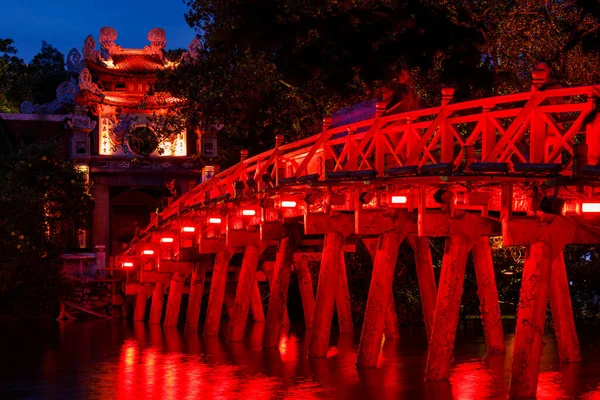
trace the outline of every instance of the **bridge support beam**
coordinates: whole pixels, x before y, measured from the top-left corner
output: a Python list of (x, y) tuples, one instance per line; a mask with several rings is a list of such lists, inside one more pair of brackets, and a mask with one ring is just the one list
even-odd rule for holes
[(232, 317), (229, 326), (227, 340), (232, 342), (241, 341), (243, 338), (253, 291), (256, 287), (255, 277), (260, 255), (260, 250), (258, 246), (254, 245), (250, 245), (246, 247), (243, 260), (236, 291)]
[(523, 272), (517, 316), (517, 322), (514, 342), (513, 359), (509, 392), (512, 398), (535, 398), (537, 389), (539, 366), (543, 348), (542, 337), (544, 333), (546, 312), (550, 283), (550, 276), (553, 260), (552, 247), (542, 242), (528, 246)]
[(253, 285), (251, 301), (251, 305), (253, 320), (255, 322), (265, 322), (265, 318), (263, 306), (260, 291), (256, 280)]
[(315, 313), (313, 323), (313, 330), (311, 335), (308, 353), (309, 357), (326, 357), (329, 346), (329, 344), (335, 297), (336, 296), (338, 283), (343, 241), (343, 236), (340, 232), (331, 231), (326, 234), (321, 262), (315, 308)]
[(340, 333), (353, 333), (354, 331), (350, 300), (350, 296), (347, 278), (346, 264), (343, 250), (340, 254), (339, 274), (335, 301), (335, 305), (337, 313)]
[(555, 259), (553, 259), (550, 283), (550, 301), (555, 333), (557, 341), (560, 361), (564, 363), (576, 363), (581, 361), (581, 357), (574, 319), (569, 290), (569, 285), (567, 277), (564, 259), (564, 254), (561, 250)]
[(138, 292), (136, 293), (135, 300), (133, 320), (136, 321), (144, 321), (145, 317), (145, 313), (147, 302), (148, 296), (145, 292), (138, 289)]
[(385, 330), (384, 328), (385, 336), (386, 340), (400, 339), (399, 325), (396, 306), (392, 290), (388, 297), (389, 298), (387, 312), (386, 311)]
[(154, 290), (152, 296), (152, 300), (149, 321), (150, 324), (160, 324), (162, 316), (163, 303), (164, 299), (164, 283), (159, 281), (155, 283)]
[(412, 248), (415, 254), (416, 271), (423, 314), (423, 318), (428, 342), (430, 342), (431, 333), (433, 326), (437, 293), (436, 283), (431, 253), (429, 238), (425, 237), (409, 236), (408, 241)]
[(309, 260), (305, 257), (301, 257), (296, 265), (298, 279), (303, 308), (305, 324), (307, 330), (313, 329), (313, 323), (315, 304), (314, 293), (311, 274), (309, 267)]
[(446, 239), (443, 261), (432, 332), (430, 339), (428, 356), (425, 376), (425, 380), (445, 380), (449, 378), (450, 364), (454, 346), (462, 293), (468, 253), (470, 249), (469, 238), (459, 235), (453, 235)]
[(290, 276), (293, 259), (293, 253), (295, 249), (295, 239), (288, 236), (283, 238), (280, 242), (273, 271), (270, 288), (271, 288), (267, 313), (263, 347), (268, 348), (277, 348), (279, 344), (279, 340), (282, 326), (284, 323), (284, 316), (287, 315), (287, 302)]
[(477, 283), (480, 306), (481, 317), (483, 325), (488, 354), (499, 354), (506, 353), (502, 323), (502, 319), (500, 310), (491, 250), (489, 243), (489, 237), (483, 235), (477, 241), (473, 247), (472, 252)]
[(163, 327), (176, 327), (178, 322), (179, 315), (182, 295), (183, 294), (184, 280), (180, 273), (174, 273), (170, 285), (169, 292), (167, 300), (167, 307), (165, 313), (165, 317), (163, 323)]
[(358, 352), (357, 367), (376, 367), (378, 362), (384, 330), (386, 315), (389, 310), (389, 304), (391, 292), (390, 284), (393, 278), (400, 245), (407, 235), (403, 230), (395, 230), (381, 234), (379, 240), (375, 257), (368, 299)]
[(201, 306), (205, 282), (205, 265), (197, 263), (193, 268), (190, 284), (190, 290), (187, 311), (185, 329), (188, 331), (197, 331), (198, 329)]
[(214, 268), (211, 280), (211, 284), (206, 318), (204, 330), (204, 337), (216, 336), (218, 335), (222, 310), (224, 302), (228, 268), (231, 254), (228, 250), (223, 250), (218, 252), (215, 258)]

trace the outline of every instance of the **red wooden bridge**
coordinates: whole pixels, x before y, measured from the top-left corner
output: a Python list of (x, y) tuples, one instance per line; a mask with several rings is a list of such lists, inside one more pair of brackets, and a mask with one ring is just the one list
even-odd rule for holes
[[(448, 380), (459, 313), (467, 256), (473, 255), (488, 353), (504, 353), (505, 347), (489, 237), (502, 237), (503, 246), (527, 246), (517, 317), (510, 391), (512, 397), (535, 396), (548, 298), (550, 302), (561, 362), (580, 362), (580, 357), (563, 254), (565, 244), (600, 244), (600, 117), (596, 115), (599, 87), (592, 86), (546, 90), (539, 89), (542, 83), (535, 74), (531, 92), (453, 103), (451, 89), (444, 90), (441, 106), (388, 116), (379, 104), (374, 118), (334, 128), (326, 117), (321, 134), (285, 145), (280, 136), (274, 149), (247, 159), (244, 151), (240, 162), (189, 191), (163, 211), (132, 243), (115, 267), (129, 269), (127, 294), (136, 296), (134, 320), (145, 319), (147, 299), (152, 296), (148, 322), (176, 326), (183, 292), (189, 294), (185, 326), (196, 332), (205, 285), (209, 297), (203, 335), (218, 335), (224, 302), (230, 319), (227, 340), (242, 341), (250, 309), (255, 321), (266, 321), (264, 347), (276, 347), (287, 318), (286, 303), (291, 270), (298, 274), (306, 325), (310, 330), (309, 356), (325, 357), (328, 351), (333, 312), (336, 307), (341, 332), (353, 332), (344, 253), (354, 251), (357, 241), (363, 241), (373, 258), (373, 270), (357, 361), (358, 367), (377, 367), (382, 340), (397, 337), (396, 307), (391, 289), (400, 244), (405, 240), (414, 248), (420, 295), (429, 343), (426, 379)], [(439, 286), (434, 279), (429, 237), (446, 237)], [(268, 311), (265, 319), (256, 281), (268, 279), (270, 287)], [(308, 264), (321, 261), (315, 299)], [(244, 253), (241, 267), (229, 266), (234, 253)], [(228, 279), (234, 282), (234, 291), (226, 291)], [(162, 315), (164, 296), (168, 289), (166, 312)]]

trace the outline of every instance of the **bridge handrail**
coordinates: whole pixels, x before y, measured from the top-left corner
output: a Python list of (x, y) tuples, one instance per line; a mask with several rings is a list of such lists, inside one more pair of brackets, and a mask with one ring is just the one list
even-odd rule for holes
[[(325, 126), (321, 133), (271, 149), (246, 159), (217, 174), (207, 181), (203, 182), (182, 196), (160, 213), (159, 218), (154, 219), (142, 235), (155, 227), (159, 223), (179, 214), (183, 210), (201, 203), (206, 197), (214, 197), (228, 193), (234, 196), (233, 181), (254, 178), (260, 190), (266, 187), (259, 174), (270, 173), (276, 184), (279, 178), (277, 168), (287, 166), (292, 172), (283, 175), (298, 177), (313, 168), (308, 166), (317, 153), (322, 154), (320, 168), (324, 169), (325, 160), (334, 160), (334, 170), (353, 169), (375, 169), (382, 177), (386, 168), (386, 158), (397, 166), (446, 162), (457, 166), (462, 160), (465, 146), (481, 145), (481, 161), (514, 163), (513, 159), (523, 162), (556, 162), (564, 149), (573, 155), (572, 138), (590, 122), (586, 119), (594, 109), (600, 86), (596, 85), (527, 92), (466, 101), (389, 115), (379, 114), (373, 118), (333, 128)], [(597, 162), (600, 155), (600, 128), (593, 131), (591, 161)], [(549, 114), (578, 113), (576, 118), (565, 123)], [(458, 132), (453, 125), (477, 124), (466, 136)], [(529, 149), (519, 150), (528, 131), (530, 138)], [(547, 149), (550, 140), (552, 151)], [(507, 126), (500, 119), (506, 119)], [(339, 150), (333, 146), (343, 146)]]

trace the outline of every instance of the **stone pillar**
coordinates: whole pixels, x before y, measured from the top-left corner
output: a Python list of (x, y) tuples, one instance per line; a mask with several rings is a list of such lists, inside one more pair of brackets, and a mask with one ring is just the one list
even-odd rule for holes
[(234, 342), (240, 342), (243, 338), (253, 291), (256, 287), (255, 276), (261, 251), (257, 245), (250, 245), (245, 248), (244, 256), (235, 295), (233, 314), (230, 318), (231, 320), (228, 329), (228, 340)]

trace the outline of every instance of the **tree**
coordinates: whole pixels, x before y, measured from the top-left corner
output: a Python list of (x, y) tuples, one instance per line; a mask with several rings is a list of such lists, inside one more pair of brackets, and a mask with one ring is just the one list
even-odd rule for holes
[(48, 103), (56, 98), (56, 88), (63, 82), (69, 80), (70, 74), (65, 68), (65, 62), (64, 55), (54, 47), (46, 42), (42, 40), (42, 47), (39, 53), (34, 56), (29, 66), (32, 82), (32, 96), (30, 99), (33, 103), (42, 104)]
[(26, 65), (22, 59), (16, 56), (17, 50), (14, 46), (14, 41), (11, 39), (4, 39), (0, 38), (0, 112), (18, 112), (20, 104), (23, 100), (22, 96), (28, 94), (26, 88), (26, 83), (28, 79), (29, 72)]
[(0, 179), (2, 183), (0, 190), (0, 234), (3, 239), (0, 243), (0, 314), (23, 315), (36, 315), (56, 309), (59, 296), (62, 291), (60, 269), (62, 264), (60, 256), (68, 246), (68, 230), (77, 227), (85, 227), (91, 210), (91, 198), (85, 176), (76, 170), (72, 162), (56, 159), (53, 155), (57, 153), (57, 144), (53, 142), (43, 143), (37, 142), (24, 145), (18, 152), (0, 152)]
[(481, 68), (479, 53), (473, 41), (476, 37), (472, 30), (455, 26), (444, 15), (413, 1), (382, 2), (370, 1), (291, 2), (280, 0), (247, 0), (235, 2), (220, 0), (189, 0), (188, 23), (202, 33), (205, 49), (193, 63), (184, 63), (169, 79), (169, 86), (174, 93), (187, 99), (191, 111), (199, 110), (208, 121), (225, 125), (220, 134), (220, 148), (229, 151), (234, 161), (241, 146), (257, 153), (273, 145), (275, 134), (284, 134), (289, 140), (318, 133), (323, 117), (342, 107), (379, 96), (384, 88), (399, 86), (400, 71), (409, 71), (425, 105), (439, 103), (439, 88), (443, 83), (459, 85), (459, 93), (472, 91), (474, 84), (462, 85), (464, 81), (475, 76), (485, 77), (486, 70)]
[(477, 31), (480, 36), (478, 47), (483, 61), (494, 75), (491, 93), (500, 94), (528, 90), (530, 72), (538, 62), (543, 61), (550, 63), (558, 79), (567, 85), (594, 84), (600, 82), (600, 6), (596, 1), (582, 0), (567, 1), (553, 0), (516, 0), (510, 1), (490, 0), (426, 0), (428, 5), (448, 15), (454, 24)]

